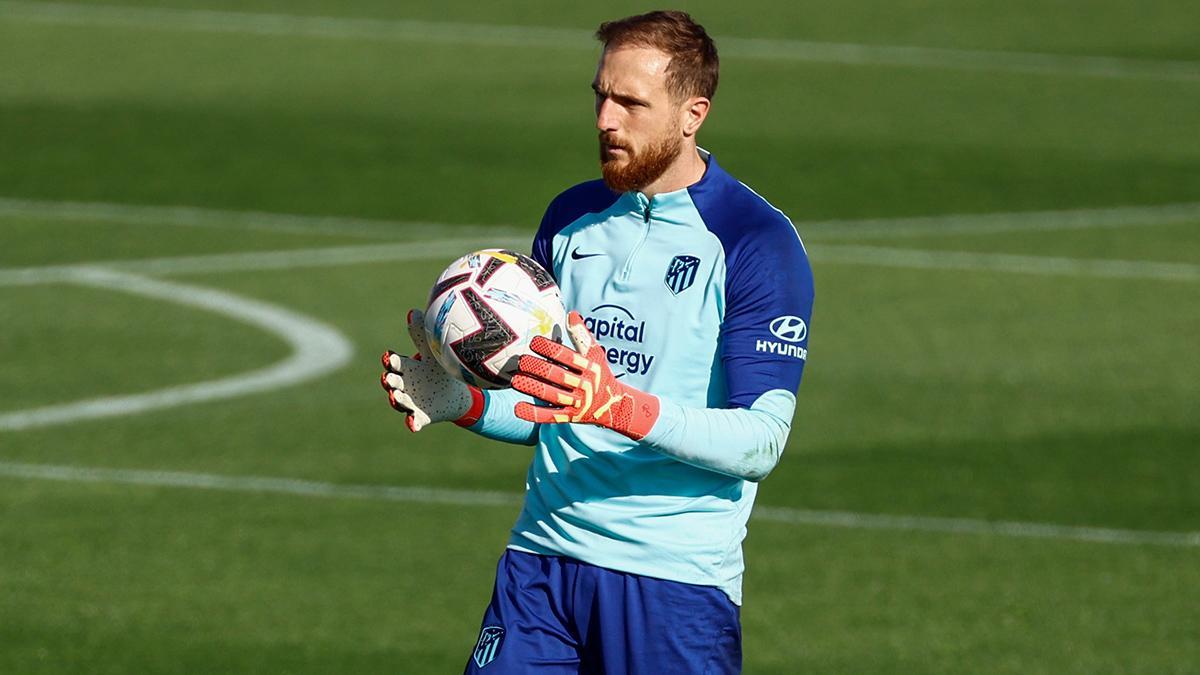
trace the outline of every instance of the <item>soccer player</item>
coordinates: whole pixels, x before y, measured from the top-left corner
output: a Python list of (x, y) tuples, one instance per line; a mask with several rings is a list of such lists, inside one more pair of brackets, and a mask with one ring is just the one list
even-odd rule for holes
[(604, 45), (593, 83), (602, 179), (573, 186), (551, 201), (533, 243), (533, 257), (555, 276), (569, 309), (569, 346), (536, 337), (507, 390), (481, 391), (449, 378), (429, 356), (420, 311), (409, 313), (410, 331), (423, 359), (385, 353), (384, 387), (413, 432), (432, 422), (452, 421), (488, 438), (537, 446), (528, 472), (525, 502), (497, 568), (494, 593), (466, 669), (470, 673), (736, 673), (741, 667), (742, 542), (759, 483), (775, 466), (787, 439), (806, 354), (814, 285), (806, 252), (789, 219), (718, 165), (714, 156), (696, 145), (696, 135), (708, 116), (718, 80), (718, 52), (704, 29), (683, 12), (654, 12), (601, 24), (596, 36)]

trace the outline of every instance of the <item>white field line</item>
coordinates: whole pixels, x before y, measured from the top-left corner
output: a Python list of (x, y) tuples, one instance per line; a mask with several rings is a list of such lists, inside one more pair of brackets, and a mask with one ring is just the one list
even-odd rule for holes
[(465, 252), (490, 247), (527, 249), (531, 239), (525, 238), (497, 237), (453, 238), (397, 244), (382, 244), (237, 253), (106, 261), (79, 265), (63, 265), (0, 269), (0, 286), (21, 286), (74, 281), (80, 271), (98, 266), (122, 272), (163, 276), (169, 275), (293, 269), (444, 258), (447, 264)]
[[(531, 239), (531, 229), (508, 225), (472, 225), (330, 216), (315, 216), (249, 211), (235, 211), (186, 206), (159, 206), (88, 202), (37, 200), (0, 197), (0, 217), (24, 217), (58, 221), (108, 222), (122, 224), (251, 229), (300, 234), (321, 234), (386, 238), (419, 235), (451, 229), (459, 236), (488, 236)], [(966, 214), (952, 214), (918, 217), (793, 221), (805, 239), (824, 237), (843, 239), (907, 237), (947, 234), (985, 234), (1018, 231), (1050, 231), (1200, 223), (1200, 201), (1158, 205)]]
[[(262, 231), (277, 233), (305, 235), (323, 235), (362, 238), (395, 238), (445, 227), (442, 223), (385, 220), (337, 216), (321, 216), (213, 209), (187, 206), (158, 206), (87, 202), (33, 200), (0, 197), (0, 217), (24, 217), (57, 221), (101, 222), (136, 225), (156, 225)], [(457, 231), (464, 234), (496, 232), (504, 228), (475, 225), (456, 225)]]
[(1039, 256), (908, 249), (885, 247), (839, 245), (823, 245), (811, 248), (814, 260), (827, 263), (921, 269), (999, 272), (1008, 273), (1117, 279), (1142, 279), (1158, 281), (1189, 282), (1200, 281), (1200, 265), (1181, 263), (1101, 259), (1083, 259)]
[(950, 214), (933, 216), (812, 221), (799, 221), (794, 224), (806, 238), (827, 237), (839, 239), (896, 238), (939, 235), (984, 234), (1026, 231), (1052, 231), (1153, 226), (1200, 223), (1200, 201), (1159, 205), (1036, 211), (1026, 211), (971, 214)]
[[(921, 269), (954, 270), (1118, 279), (1144, 279), (1158, 281), (1189, 282), (1200, 281), (1200, 264), (1127, 260), (1083, 259), (848, 245), (811, 244), (807, 247), (814, 260), (823, 263)], [(469, 250), (491, 246), (518, 248), (527, 246), (527, 240), (483, 239), (454, 239), (406, 244), (372, 245), (183, 257), (171, 257), (101, 263), (108, 269), (158, 275), (274, 270), (445, 258), (447, 262)], [(92, 269), (88, 264), (0, 269), (0, 287), (73, 281), (81, 270)]]
[[(286, 478), (226, 475), (0, 462), (0, 476), (22, 479), (200, 489), (258, 494), (279, 494), (307, 497), (385, 501), (463, 506), (516, 506), (522, 503), (522, 495), (499, 492), (404, 486), (339, 484)], [(1069, 526), (1043, 523), (992, 521), (978, 519), (883, 515), (760, 506), (753, 511), (753, 519), (788, 524), (879, 530), (893, 530), (1048, 539), (1113, 544), (1200, 547), (1200, 532), (1169, 532)]]
[(217, 313), (260, 328), (284, 340), (293, 350), (287, 358), (266, 368), (223, 378), (132, 395), (107, 397), (71, 402), (0, 414), (0, 431), (11, 431), (142, 412), (275, 390), (316, 378), (340, 368), (350, 361), (353, 351), (351, 343), (336, 329), (316, 320), (265, 302), (240, 297), (227, 292), (190, 285), (151, 279), (98, 268), (79, 268), (72, 277), (60, 280), (163, 300)]
[[(2, 0), (0, 4), (0, 19), (71, 25), (89, 25), (337, 39), (443, 43), (509, 47), (536, 47), (589, 50), (598, 48), (589, 30), (546, 27), (296, 15)], [(1096, 56), (819, 42), (782, 39), (720, 37), (716, 39), (724, 57), (843, 64), (1055, 74), (1060, 75), (1200, 81), (1200, 62)]]
[(900, 530), (1018, 537), (1118, 544), (1143, 544), (1188, 547), (1200, 547), (1200, 532), (1172, 532), (1073, 526), (1045, 523), (1006, 521), (990, 521), (982, 519), (871, 514), (849, 512), (804, 510), (781, 507), (757, 507), (753, 513), (757, 519), (777, 522), (861, 529)]

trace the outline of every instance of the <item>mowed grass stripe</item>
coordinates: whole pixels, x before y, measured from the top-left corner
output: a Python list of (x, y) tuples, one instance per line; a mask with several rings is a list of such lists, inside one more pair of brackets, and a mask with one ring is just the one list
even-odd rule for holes
[[(80, 25), (94, 25), (341, 39), (414, 41), (512, 47), (531, 47), (596, 50), (590, 31), (549, 27), (340, 17), (94, 5), (6, 0), (0, 2), (6, 20)], [(1096, 77), (1143, 78), (1200, 81), (1200, 62), (957, 49), (756, 38), (718, 37), (718, 43), (725, 57), (858, 65), (1017, 72)]]
[[(0, 476), (19, 479), (134, 485), (339, 499), (358, 499), (467, 506), (515, 506), (522, 503), (522, 495), (493, 491), (462, 490), (416, 486), (357, 485), (264, 476), (235, 476), (200, 473), (0, 462)], [(759, 506), (753, 513), (754, 519), (789, 524), (874, 530), (902, 530), (957, 534), (1050, 539), (1111, 544), (1200, 547), (1200, 532), (1165, 532), (1070, 526), (1054, 524), (920, 516), (902, 516)]]

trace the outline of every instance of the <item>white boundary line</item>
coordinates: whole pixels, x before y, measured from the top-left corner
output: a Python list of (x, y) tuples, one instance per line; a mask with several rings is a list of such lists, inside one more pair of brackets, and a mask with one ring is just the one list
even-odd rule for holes
[[(596, 45), (589, 31), (563, 28), (296, 15), (2, 0), (0, 19), (70, 25), (101, 25), (140, 28), (323, 38), (464, 44), (509, 47), (539, 47), (595, 51)], [(1097, 56), (820, 42), (779, 39), (717, 37), (723, 55), (742, 58), (858, 65), (871, 65), (1082, 76), (1200, 81), (1200, 62)]]
[[(355, 499), (463, 506), (517, 506), (523, 501), (520, 495), (501, 492), (379, 485), (350, 485), (275, 477), (237, 476), (167, 471), (156, 471), (0, 462), (0, 476), (21, 479), (199, 489), (258, 494), (278, 494), (318, 498)], [(1193, 548), (1200, 547), (1200, 532), (1167, 532), (1072, 526), (1025, 522), (989, 521), (978, 519), (883, 515), (760, 506), (753, 511), (753, 519), (787, 524), (877, 530), (892, 530), (1047, 539), (1109, 544), (1148, 545)]]
[(976, 272), (990, 272), (1117, 279), (1141, 279), (1157, 281), (1186, 282), (1200, 281), (1200, 265), (1181, 263), (1128, 260), (1063, 258), (1059, 257), (909, 249), (885, 247), (839, 245), (821, 245), (812, 248), (814, 260), (826, 263), (891, 267), (928, 270), (954, 270)]
[(488, 247), (510, 247), (527, 248), (530, 237), (515, 239), (501, 237), (455, 238), (405, 243), (293, 249), (270, 251), (106, 261), (87, 264), (0, 269), (0, 286), (21, 286), (75, 281), (79, 271), (97, 267), (139, 274), (166, 275), (275, 270), (446, 258), (447, 264), (467, 251)]
[(260, 328), (286, 341), (293, 351), (286, 359), (266, 368), (215, 380), (167, 388), (142, 394), (98, 398), (0, 414), (0, 431), (11, 431), (135, 413), (280, 389), (327, 374), (347, 364), (353, 353), (352, 344), (333, 327), (316, 320), (265, 302), (243, 298), (227, 292), (136, 276), (98, 268), (80, 268), (70, 277), (61, 280), (89, 286), (114, 290), (185, 305), (217, 313)]
[(828, 237), (837, 239), (892, 238), (963, 234), (967, 235), (1030, 231), (1053, 231), (1156, 226), (1200, 223), (1200, 201), (1160, 205), (965, 214), (951, 214), (931, 216), (811, 221), (802, 221), (795, 224), (806, 237)]
[[(1151, 261), (1069, 258), (810, 243), (808, 247), (813, 259), (824, 263), (920, 269), (952, 270), (1120, 279), (1144, 279), (1157, 281), (1190, 282), (1200, 281), (1200, 265)], [(109, 269), (154, 275), (195, 274), (289, 269), (444, 258), (448, 261), (468, 250), (491, 246), (522, 248), (529, 243), (526, 239), (453, 239), (405, 244), (372, 245), (147, 259), (98, 263)], [(92, 264), (0, 269), (0, 287), (75, 281), (79, 271), (93, 269)]]
[[(374, 219), (339, 216), (319, 216), (251, 211), (224, 210), (189, 206), (162, 206), (88, 202), (37, 200), (0, 197), (0, 217), (25, 217), (44, 220), (98, 222), (138, 225), (149, 225), (249, 230), (288, 234), (375, 238), (396, 238), (446, 227), (444, 223)], [(504, 231), (503, 227), (464, 224), (453, 226), (461, 234), (480, 234)], [(517, 234), (515, 228), (508, 234)]]
[[(109, 222), (127, 224), (262, 230), (282, 233), (336, 235), (372, 237), (399, 237), (453, 229), (458, 236), (531, 237), (529, 230), (512, 225), (475, 225), (359, 218), (339, 216), (315, 216), (252, 211), (238, 211), (186, 206), (161, 206), (25, 199), (0, 197), (0, 217), (25, 217), (48, 220)], [(1200, 202), (1184, 202), (1159, 205), (942, 215), (913, 217), (793, 221), (805, 238), (824, 237), (846, 239), (923, 236), (946, 234), (986, 234), (1016, 231), (1049, 231), (1149, 226), (1200, 223)]]
[[(0, 198), (0, 216), (165, 225), (257, 228), (285, 232), (340, 234), (354, 232), (382, 236), (384, 232), (412, 234), (451, 230), (468, 236), (401, 243), (108, 261), (94, 264), (134, 273), (160, 275), (298, 268), (455, 257), (465, 250), (493, 246), (524, 248), (530, 236), (512, 227), (460, 226), (444, 224), (217, 210), (194, 207), (162, 207), (95, 203), (39, 201)], [(964, 214), (911, 218), (797, 222), (797, 228), (809, 238), (827, 236), (838, 240), (1031, 231), (1076, 230), (1090, 228), (1139, 227), (1200, 222), (1200, 202), (1150, 206), (980, 214)], [(1108, 278), (1141, 278), (1153, 280), (1190, 282), (1200, 280), (1200, 266), (1185, 263), (1121, 260), (1102, 260), (812, 243), (814, 258), (829, 263), (925, 269), (947, 269)], [(0, 287), (72, 280), (87, 264), (0, 269)]]

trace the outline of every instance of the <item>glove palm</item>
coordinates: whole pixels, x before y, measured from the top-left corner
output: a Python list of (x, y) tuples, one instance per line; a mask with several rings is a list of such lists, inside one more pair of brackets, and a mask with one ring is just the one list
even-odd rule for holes
[(576, 350), (538, 336), (531, 341), (530, 348), (545, 359), (527, 355), (520, 358), (517, 373), (512, 379), (513, 388), (550, 404), (553, 407), (538, 407), (525, 402), (516, 404), (515, 414), (522, 419), (538, 423), (585, 423), (606, 427), (636, 440), (644, 439), (659, 417), (660, 403), (657, 397), (624, 384), (615, 378), (608, 364), (605, 350), (588, 331), (580, 314), (572, 310), (568, 317), (568, 333)]
[(428, 345), (423, 313), (415, 309), (408, 314), (408, 330), (417, 353), (408, 358), (391, 351), (384, 352), (382, 360), (385, 371), (381, 377), (381, 383), (393, 408), (407, 414), (406, 423), (410, 431), (417, 432), (430, 423), (446, 421), (460, 421), (471, 410), (477, 390), (449, 376), (433, 357)]

